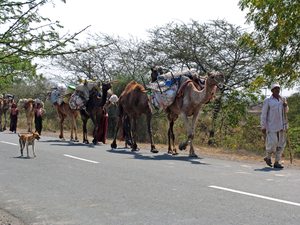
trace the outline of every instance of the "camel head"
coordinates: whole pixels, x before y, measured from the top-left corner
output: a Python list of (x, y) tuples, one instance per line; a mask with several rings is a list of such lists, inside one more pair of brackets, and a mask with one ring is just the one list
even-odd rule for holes
[(112, 86), (110, 82), (103, 82), (102, 85), (102, 90), (104, 91), (108, 91)]
[(223, 83), (225, 82), (225, 78), (224, 75), (216, 72), (207, 72), (207, 74), (206, 87), (207, 85), (210, 86), (214, 86), (220, 84), (218, 83)]
[(164, 72), (162, 68), (160, 67), (158, 68), (151, 68), (151, 82), (153, 82), (157, 80), (158, 75), (162, 75)]

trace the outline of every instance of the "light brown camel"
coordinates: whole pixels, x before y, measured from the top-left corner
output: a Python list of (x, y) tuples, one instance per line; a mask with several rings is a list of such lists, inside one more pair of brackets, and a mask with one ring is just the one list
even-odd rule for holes
[[(188, 82), (184, 88), (180, 96), (181, 97), (177, 96), (174, 101), (170, 106), (165, 109), (165, 112), (169, 121), (168, 140), (168, 153), (172, 153), (174, 155), (178, 154), (177, 150), (175, 147), (175, 137), (173, 131), (173, 127), (174, 123), (180, 114), (180, 116), (187, 129), (187, 137), (184, 141), (179, 144), (179, 150), (185, 150), (189, 142), (190, 145), (189, 157), (197, 157), (194, 150), (193, 146), (193, 142), (196, 123), (200, 112), (201, 106), (209, 101), (212, 95), (215, 86), (219, 83), (224, 83), (225, 81), (224, 76), (221, 74), (207, 72), (207, 76), (205, 84), (205, 88), (201, 91), (198, 90), (193, 82)], [(192, 125), (190, 126), (188, 119), (189, 116), (193, 116), (192, 121)], [(171, 138), (173, 143), (173, 150), (171, 147)]]
[(35, 104), (35, 100), (30, 98), (28, 99), (20, 99), (18, 103), (18, 106), (19, 110), (23, 108), (25, 108), (24, 109), (27, 119), (28, 132), (30, 133), (34, 130), (32, 130), (33, 126), (33, 120), (35, 116), (35, 111), (36, 107)]
[[(63, 141), (65, 141), (63, 129), (63, 123), (68, 116), (70, 117), (72, 121), (71, 130), (70, 141), (78, 142), (79, 141), (77, 137), (77, 129), (76, 120), (80, 112), (79, 110), (75, 110), (70, 108), (69, 104), (63, 101), (59, 106), (57, 103), (54, 104), (56, 108), (60, 126), (60, 133), (59, 138)], [(46, 100), (50, 100), (52, 92), (47, 92)], [(74, 138), (74, 134), (72, 133), (75, 133), (75, 140)]]
[(151, 152), (156, 153), (159, 151), (155, 147), (153, 139), (152, 131), (151, 127), (152, 111), (149, 107), (148, 102), (147, 92), (143, 86), (139, 84), (135, 81), (131, 81), (126, 87), (122, 94), (120, 95), (118, 103), (117, 112), (117, 121), (115, 129), (114, 139), (111, 145), (112, 148), (117, 148), (116, 139), (119, 127), (119, 123), (121, 122), (123, 115), (127, 114), (130, 119), (132, 135), (133, 139), (132, 146), (132, 151), (138, 151), (139, 149), (137, 146), (137, 117), (143, 115), (141, 114), (146, 114), (147, 120), (148, 131), (150, 139), (151, 145)]

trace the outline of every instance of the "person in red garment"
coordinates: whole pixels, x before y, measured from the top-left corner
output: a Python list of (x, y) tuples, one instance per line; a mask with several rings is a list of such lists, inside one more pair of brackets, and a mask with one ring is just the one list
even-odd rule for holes
[[(98, 123), (98, 129), (97, 138), (98, 142), (102, 142), (104, 145), (106, 142), (106, 137), (108, 125), (108, 116), (106, 108), (103, 108), (102, 115), (102, 116)], [(93, 138), (95, 135), (95, 133), (93, 129)]]

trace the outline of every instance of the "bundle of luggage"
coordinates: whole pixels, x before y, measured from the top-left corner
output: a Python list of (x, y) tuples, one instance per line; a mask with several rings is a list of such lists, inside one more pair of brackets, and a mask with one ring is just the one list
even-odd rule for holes
[[(51, 89), (55, 89), (51, 94), (50, 104), (53, 105), (54, 103), (61, 104), (64, 102), (70, 105), (70, 108), (77, 110), (84, 110), (86, 109), (86, 105), (88, 101), (91, 94), (95, 92), (97, 92), (99, 96), (103, 95), (102, 89), (100, 83), (92, 80), (84, 80), (86, 81), (82, 82), (76, 86), (72, 84), (68, 85), (67, 87), (63, 84), (59, 83), (54, 87)], [(107, 94), (107, 102), (112, 101), (110, 102), (114, 102), (118, 101), (118, 97), (111, 92), (111, 90), (109, 90)]]
[(194, 72), (193, 72), (189, 70), (182, 71), (176, 70), (178, 71), (169, 72), (165, 74), (161, 75), (158, 75), (157, 79), (158, 80), (146, 86), (148, 90), (148, 94), (149, 104), (150, 108), (155, 109), (164, 109), (171, 105), (183, 84), (188, 80), (190, 80), (190, 78)]
[(38, 98), (37, 99), (27, 98), (22, 98), (24, 99), (20, 99), (18, 103), (18, 107), (19, 109), (23, 108), (26, 109), (29, 105), (31, 102), (33, 105), (40, 104), (41, 104), (41, 107), (44, 108), (44, 104), (42, 100)]

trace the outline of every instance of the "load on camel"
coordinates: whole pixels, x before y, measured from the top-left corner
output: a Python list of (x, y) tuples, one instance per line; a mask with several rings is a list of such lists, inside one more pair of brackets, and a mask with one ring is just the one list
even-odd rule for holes
[(147, 90), (143, 86), (139, 84), (135, 81), (131, 81), (126, 87), (122, 93), (119, 98), (117, 110), (117, 119), (114, 136), (114, 139), (111, 145), (112, 148), (115, 149), (117, 148), (116, 139), (119, 127), (119, 124), (124, 116), (128, 117), (130, 121), (130, 129), (132, 133), (132, 139), (131, 151), (139, 151), (137, 144), (137, 117), (143, 115), (141, 114), (146, 114), (148, 131), (149, 136), (151, 144), (151, 152), (157, 153), (158, 151), (155, 146), (153, 139), (152, 131), (151, 127), (152, 111), (148, 104)]
[[(78, 142), (76, 120), (80, 112), (76, 109), (71, 108), (69, 104), (69, 100), (71, 96), (75, 91), (75, 85), (69, 84), (67, 88), (64, 84), (58, 83), (53, 87), (51, 87), (51, 89), (55, 89), (51, 92), (47, 92), (47, 95), (46, 100), (50, 100), (50, 105), (53, 106), (53, 104), (56, 108), (60, 126), (60, 133), (59, 138), (63, 141), (65, 141), (63, 129), (63, 124), (65, 120), (68, 116), (70, 117), (72, 121), (71, 130), (70, 141)], [(75, 134), (75, 140), (74, 137), (74, 132)]]
[(87, 123), (89, 118), (91, 119), (94, 125), (94, 135), (93, 144), (96, 145), (98, 144), (98, 140), (97, 136), (99, 128), (99, 123), (103, 115), (103, 109), (108, 107), (112, 102), (118, 102), (118, 97), (112, 93), (111, 89), (112, 85), (118, 83), (118, 81), (104, 82), (86, 81), (86, 79), (83, 83), (79, 84), (76, 88), (75, 95), (81, 98), (84, 96), (84, 102), (86, 102), (80, 111), (82, 122), (83, 120), (83, 143), (89, 144), (87, 136)]
[[(7, 120), (7, 112), (10, 107), (11, 107), (14, 102), (14, 95), (7, 94), (3, 93), (3, 95), (0, 95), (0, 131), (4, 131), (6, 130)], [(3, 127), (2, 126), (2, 119), (3, 113), (5, 117), (5, 121)]]
[[(199, 77), (197, 73), (189, 71), (175, 72), (166, 74), (166, 78), (165, 75), (161, 75), (162, 78), (157, 77), (156, 83), (159, 83), (158, 79), (163, 79), (171, 89), (177, 91), (170, 91), (173, 97), (167, 96), (169, 97), (159, 98), (160, 96), (152, 101), (153, 98), (156, 98), (157, 88), (153, 90), (154, 94), (150, 94), (151, 105), (164, 109), (166, 114), (169, 121), (168, 138), (168, 153), (172, 153), (174, 155), (178, 154), (177, 150), (175, 147), (175, 136), (173, 131), (173, 127), (175, 122), (179, 115), (181, 118), (187, 129), (187, 137), (184, 141), (179, 144), (179, 150), (185, 150), (189, 142), (190, 145), (189, 157), (197, 157), (194, 150), (193, 145), (194, 133), (196, 124), (202, 105), (210, 101), (213, 97), (215, 90), (217, 84), (226, 82), (225, 81), (223, 74), (208, 72), (202, 67), (202, 69), (206, 72), (205, 87), (201, 91), (198, 84), (190, 79), (185, 75), (189, 73), (194, 81), (194, 77)], [(190, 126), (188, 119), (189, 116), (193, 116), (192, 121), (192, 125)], [(171, 147), (171, 138), (173, 143), (173, 150)], [(178, 80), (175, 75), (179, 75), (180, 79)], [(169, 80), (171, 75), (171, 81)]]
[(36, 106), (37, 103), (41, 103), (41, 107), (43, 108), (44, 107), (44, 103), (39, 99), (25, 98), (19, 100), (18, 105), (19, 110), (24, 109), (26, 115), (27, 121), (28, 131), (30, 134), (33, 130), (33, 120), (35, 116), (35, 112)]

